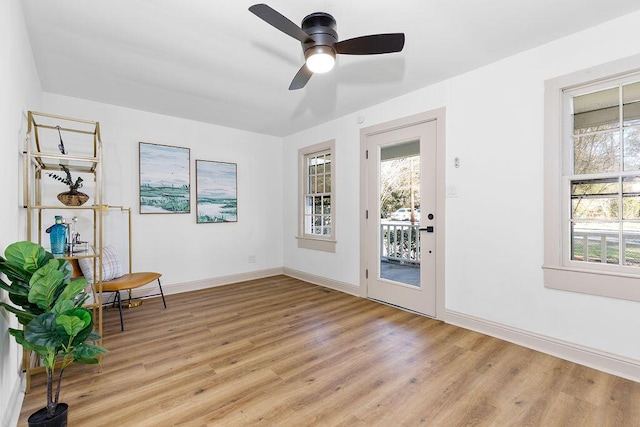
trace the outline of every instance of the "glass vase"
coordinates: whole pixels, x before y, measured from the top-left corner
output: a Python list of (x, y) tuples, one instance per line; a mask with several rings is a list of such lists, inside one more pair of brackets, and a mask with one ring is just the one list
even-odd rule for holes
[(50, 236), (51, 252), (55, 255), (64, 255), (66, 248), (66, 226), (62, 224), (62, 216), (56, 216), (54, 225), (48, 229)]

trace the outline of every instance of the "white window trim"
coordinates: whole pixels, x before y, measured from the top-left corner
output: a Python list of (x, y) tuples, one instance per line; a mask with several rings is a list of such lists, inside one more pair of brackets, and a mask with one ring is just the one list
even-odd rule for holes
[(598, 265), (568, 261), (563, 253), (567, 244), (564, 240), (563, 219), (563, 211), (566, 207), (563, 202), (568, 191), (563, 180), (563, 161), (568, 155), (565, 150), (567, 144), (563, 144), (563, 107), (565, 91), (622, 77), (640, 72), (640, 54), (549, 80), (545, 82), (544, 202), (544, 283), (546, 287), (551, 288), (629, 300), (640, 301), (640, 271), (633, 273), (629, 267)]
[[(331, 140), (299, 149), (298, 152), (298, 173), (299, 177), (298, 194), (298, 233), (296, 237), (298, 243), (298, 247), (302, 248), (335, 253), (336, 249), (336, 224), (335, 220), (336, 204), (335, 190), (336, 176), (335, 140)], [(331, 157), (331, 235), (327, 236), (311, 236), (304, 233), (304, 204), (305, 172), (306, 168), (305, 159), (307, 155), (316, 153), (329, 150)]]

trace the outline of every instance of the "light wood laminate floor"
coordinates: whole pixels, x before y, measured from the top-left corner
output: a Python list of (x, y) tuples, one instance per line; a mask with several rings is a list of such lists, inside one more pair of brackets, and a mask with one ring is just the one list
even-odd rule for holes
[[(69, 426), (235, 426), (254, 425), (277, 426), (464, 426), (640, 426), (640, 384), (585, 367), (483, 335), (377, 303), (281, 276), (188, 293), (168, 296), (166, 311), (159, 299), (146, 300), (141, 307), (124, 311), (126, 332), (120, 332), (117, 310), (106, 310), (104, 346), (111, 350), (104, 360), (101, 374), (95, 366), (75, 365), (67, 369), (60, 399), (70, 405)], [(19, 425), (25, 427), (27, 416), (45, 404), (44, 375), (34, 378), (31, 392), (25, 399)]]

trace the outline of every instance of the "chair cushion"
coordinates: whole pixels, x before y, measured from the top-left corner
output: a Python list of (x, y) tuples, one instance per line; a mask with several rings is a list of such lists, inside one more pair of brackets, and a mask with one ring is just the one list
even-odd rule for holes
[(113, 292), (136, 288), (148, 284), (161, 277), (161, 273), (149, 272), (138, 272), (136, 273), (126, 274), (120, 277), (107, 282), (103, 282), (103, 292)]
[[(103, 247), (102, 256), (102, 281), (109, 281), (123, 276), (123, 271), (122, 266), (113, 247), (110, 245)], [(93, 271), (93, 258), (80, 258), (78, 261), (82, 273), (89, 284), (95, 283)]]

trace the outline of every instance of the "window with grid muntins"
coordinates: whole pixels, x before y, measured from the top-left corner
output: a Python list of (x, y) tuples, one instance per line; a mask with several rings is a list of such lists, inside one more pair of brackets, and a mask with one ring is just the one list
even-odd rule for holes
[(636, 75), (619, 82), (602, 84), (586, 93), (584, 88), (565, 92), (566, 105), (571, 109), (569, 116), (572, 123), (567, 128), (572, 134), (566, 138), (571, 141), (570, 150), (565, 152), (569, 161), (565, 163), (565, 189), (568, 193), (568, 224), (567, 228), (571, 261), (633, 267), (640, 267), (640, 77)]
[(332, 190), (331, 185), (332, 165), (331, 150), (324, 151), (305, 155), (305, 183), (303, 196), (304, 204), (303, 222), (304, 234), (308, 236), (319, 237), (328, 237), (332, 235), (331, 211), (332, 207)]

